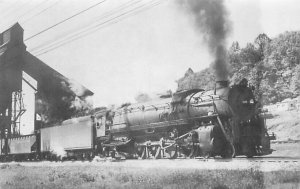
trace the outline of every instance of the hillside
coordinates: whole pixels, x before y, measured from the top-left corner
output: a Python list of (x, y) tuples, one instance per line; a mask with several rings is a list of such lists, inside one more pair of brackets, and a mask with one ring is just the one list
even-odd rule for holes
[(283, 141), (290, 140), (300, 140), (300, 112), (296, 110), (286, 111), (284, 111), (279, 109), (271, 112), (272, 116), (271, 118), (267, 119), (266, 123), (269, 133), (273, 133), (272, 132), (276, 134), (277, 140)]
[[(255, 39), (253, 43), (249, 43), (243, 48), (240, 47), (238, 42), (234, 42), (228, 50), (228, 61), (230, 69), (229, 78), (231, 84), (238, 83), (243, 78), (247, 78), (251, 84), (256, 88), (256, 96), (260, 99), (263, 104), (275, 103), (287, 98), (293, 98), (300, 95), (300, 31), (294, 32), (286, 32), (272, 39), (271, 39), (265, 34), (261, 34)], [(191, 87), (194, 87), (206, 89), (213, 87), (215, 79), (212, 67), (195, 73), (190, 69), (187, 71), (184, 77), (178, 80), (178, 91)]]

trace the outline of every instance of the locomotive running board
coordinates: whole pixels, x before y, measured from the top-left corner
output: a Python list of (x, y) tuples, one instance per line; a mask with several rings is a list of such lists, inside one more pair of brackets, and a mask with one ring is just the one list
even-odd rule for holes
[[(154, 123), (143, 125), (138, 125), (130, 126), (129, 129), (131, 131), (136, 131), (143, 130), (151, 128), (169, 127), (170, 126), (184, 125), (191, 124), (191, 120), (192, 121), (198, 120), (211, 118), (216, 117), (219, 115), (217, 114), (212, 114), (212, 115), (196, 117), (189, 118), (187, 119), (183, 119), (173, 120), (161, 122)], [(114, 133), (118, 133), (126, 131), (128, 131), (128, 128), (120, 130), (121, 129), (116, 132), (111, 132)], [(144, 127), (141, 127), (142, 126)]]
[(112, 147), (126, 145), (133, 140), (131, 140), (131, 139), (127, 141), (112, 141), (111, 143), (107, 144), (102, 144), (103, 147)]

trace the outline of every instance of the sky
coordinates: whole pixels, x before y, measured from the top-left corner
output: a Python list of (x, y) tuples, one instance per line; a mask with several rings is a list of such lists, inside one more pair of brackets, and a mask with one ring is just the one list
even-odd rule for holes
[[(62, 74), (77, 81), (94, 92), (94, 106), (105, 106), (127, 102), (134, 102), (134, 97), (140, 93), (157, 93), (169, 90), (175, 91), (177, 86), (175, 81), (182, 77), (188, 68), (199, 71), (209, 66), (212, 60), (205, 45), (202, 41), (201, 34), (197, 32), (192, 18), (179, 4), (177, 0), (55, 0), (0, 0), (0, 33), (18, 21), (24, 29), (24, 40), (49, 27), (97, 3), (100, 4), (26, 41), (27, 50), (44, 62)], [(232, 29), (227, 41), (228, 46), (234, 41), (238, 41), (242, 47), (251, 42), (261, 33), (265, 33), (271, 38), (275, 37), (284, 31), (300, 30), (300, 1), (296, 0), (224, 0), (232, 25)], [(30, 132), (28, 128), (33, 124), (33, 91), (24, 83), (23, 88), (27, 111), (22, 123), (24, 132)], [(59, 47), (50, 46), (51, 51), (46, 52), (47, 46), (70, 35), (91, 28), (96, 28), (96, 24), (100, 24), (100, 28), (90, 33), (83, 33), (80, 38)], [(131, 10), (139, 11), (127, 16), (126, 12)]]

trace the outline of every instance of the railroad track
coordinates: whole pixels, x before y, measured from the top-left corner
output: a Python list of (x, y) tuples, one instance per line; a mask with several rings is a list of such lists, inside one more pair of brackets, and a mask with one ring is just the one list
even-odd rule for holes
[(300, 143), (300, 140), (274, 140), (270, 141), (271, 143), (272, 144), (279, 144), (294, 143)]
[(65, 169), (62, 167), (80, 167), (84, 166), (93, 167), (99, 167), (104, 168), (108, 170), (112, 168), (128, 169), (126, 168), (143, 169), (147, 170), (150, 169), (155, 169), (159, 170), (164, 169), (175, 169), (182, 170), (186, 169), (203, 170), (246, 170), (250, 169), (257, 170), (265, 172), (265, 171), (296, 170), (300, 171), (300, 158), (282, 157), (274, 157), (254, 158), (239, 157), (231, 159), (211, 158), (205, 159), (201, 158), (187, 159), (182, 158), (176, 159), (161, 159), (157, 160), (153, 159), (145, 159), (141, 160), (133, 159), (101, 159), (95, 160), (95, 158), (92, 162), (86, 161), (70, 161), (70, 160), (62, 162), (41, 161), (33, 162), (34, 161), (22, 162), (12, 162), (0, 163), (0, 166), (10, 166), (39, 167), (49, 167), (50, 170), (53, 167), (61, 169)]
[[(232, 159), (233, 161), (235, 160), (239, 160), (253, 162), (275, 162), (282, 163), (299, 162), (300, 164), (300, 157), (281, 157), (276, 156), (272, 157), (257, 157), (251, 158), (241, 157), (237, 157)], [(222, 161), (221, 158), (220, 161)]]
[[(271, 163), (300, 163), (300, 157), (286, 157), (274, 156), (272, 157), (255, 157), (251, 158), (241, 157), (236, 157), (231, 159), (215, 158), (206, 158), (208, 159), (202, 158), (194, 158), (190, 159), (186, 158), (180, 158), (169, 160), (171, 159), (159, 159), (161, 160), (148, 159), (148, 160), (153, 161), (191, 161), (210, 162), (217, 162), (215, 163), (221, 162), (219, 163), (225, 162), (223, 163), (230, 162), (251, 162), (262, 163), (266, 162)], [(109, 161), (117, 162), (134, 161), (147, 161), (147, 159), (146, 160), (128, 159), (114, 159)], [(100, 161), (104, 161), (106, 160), (102, 160)]]
[[(215, 158), (207, 158), (209, 159), (201, 158), (194, 158), (194, 160), (205, 162), (233, 162), (237, 161), (250, 162), (261, 162), (261, 163), (265, 162), (269, 162), (286, 163), (290, 163), (292, 162), (296, 163), (300, 163), (300, 157), (291, 157), (275, 156), (272, 156), (268, 157), (255, 157), (251, 158), (241, 157), (236, 157), (231, 159)], [(191, 159), (182, 158), (178, 158), (172, 161), (174, 161), (179, 160), (177, 161), (185, 160), (189, 161)], [(120, 160), (123, 161), (125, 160)]]
[[(27, 161), (13, 162), (16, 163), (40, 163), (44, 162), (55, 163), (71, 163), (82, 162), (87, 163), (91, 162), (95, 163), (99, 162), (118, 162), (122, 164), (122, 162), (149, 162), (147, 161), (154, 162), (196, 162), (223, 163), (245, 162), (264, 163), (300, 163), (300, 157), (287, 157), (275, 156), (271, 156), (269, 157), (255, 157), (251, 158), (241, 157), (236, 157), (231, 159), (215, 158), (197, 158), (199, 157), (189, 159), (189, 158), (166, 159), (142, 159), (144, 160), (136, 159), (117, 159), (107, 158), (109, 159), (100, 158), (96, 160), (90, 161), (87, 160), (83, 161), (76, 160), (54, 161)], [(2, 162), (3, 164), (6, 163), (11, 163), (9, 162)]]

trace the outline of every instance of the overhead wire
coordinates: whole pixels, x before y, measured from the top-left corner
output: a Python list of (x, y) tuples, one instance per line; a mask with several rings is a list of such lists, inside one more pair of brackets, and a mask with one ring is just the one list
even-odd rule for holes
[[(161, 3), (160, 1), (153, 3), (155, 1), (148, 3), (147, 3), (134, 8), (130, 10), (124, 12), (105, 21), (97, 24), (89, 28), (88, 28), (69, 36), (66, 38), (54, 43), (49, 46), (35, 49), (39, 54), (37, 56), (44, 54), (64, 45), (79, 39), (96, 31), (101, 28), (109, 26), (109, 25), (117, 23), (124, 19), (128, 17), (136, 14), (146, 9), (149, 9)], [(25, 39), (24, 41), (31, 39), (53, 28), (85, 12), (106, 1), (107, 0), (103, 0), (103, 1), (97, 3), (71, 16), (35, 34)], [(40, 14), (52, 7), (60, 1), (56, 1), (55, 3), (51, 5), (40, 11), (36, 14), (26, 20), (27, 21), (34, 17), (35, 16)], [(114, 11), (110, 11), (105, 14), (101, 17), (100, 16), (100, 20), (102, 20), (107, 17), (109, 17), (115, 14), (115, 12)], [(121, 6), (120, 5), (119, 9), (123, 9), (129, 6), (125, 4)], [(142, 1), (140, 0), (136, 2), (126, 2), (130, 5)], [(49, 0), (46, 0), (34, 7), (37, 7)], [(26, 15), (29, 11), (26, 12), (21, 15)], [(29, 9), (32, 10), (34, 9)]]
[(15, 9), (15, 8), (20, 2), (16, 0), (15, 2), (11, 4), (4, 8), (6, 9), (5, 10), (0, 12), (4, 15), (5, 15), (12, 10)]
[[(36, 9), (48, 1), (50, 0), (45, 0), (41, 2), (35, 6), (28, 9), (27, 11), (23, 12), (17, 11), (17, 13), (13, 15), (15, 15), (17, 16), (11, 19), (6, 19), (4, 20), (8, 23), (16, 22), (18, 21), (19, 23), (19, 19), (23, 18), (23, 16), (27, 14)], [(19, 16), (18, 13), (21, 13)]]
[(77, 13), (65, 19), (64, 19), (57, 23), (48, 27), (37, 33), (29, 37), (24, 40), (25, 41), (29, 40), (47, 31), (65, 22), (83, 13), (101, 4), (105, 2), (107, 0), (103, 0), (99, 2), (81, 11), (80, 11)]
[[(57, 48), (74, 41), (86, 36), (89, 34), (94, 32), (98, 30), (99, 29), (112, 24), (117, 23), (119, 18), (124, 17), (125, 19), (124, 15), (130, 14), (138, 9), (143, 7), (148, 4), (143, 4), (145, 5), (142, 5), (118, 15), (103, 22), (99, 23), (98, 24), (94, 26), (79, 32), (72, 35), (73, 36), (68, 36), (68, 38), (61, 41), (55, 43), (49, 46), (39, 50), (36, 53), (40, 53), (38, 54), (38, 55), (45, 54), (45, 52), (49, 52)], [(114, 21), (115, 20), (117, 21)], [(112, 22), (113, 21), (115, 22)], [(100, 27), (101, 26), (103, 27)], [(94, 30), (91, 30), (92, 29)]]
[(34, 56), (39, 56), (43, 54), (45, 54), (58, 48), (72, 42), (82, 38), (100, 29), (119, 22), (124, 19), (130, 16), (133, 16), (137, 14), (142, 11), (147, 10), (162, 3), (163, 1), (156, 1), (158, 2), (145, 4), (125, 12), (106, 21), (98, 24), (87, 30), (77, 34), (73, 36), (67, 40), (57, 44), (51, 48), (52, 47), (48, 47), (42, 50), (39, 51), (37, 51), (41, 53), (38, 53)]
[(131, 1), (131, 0), (127, 2), (118, 7), (117, 8), (107, 12), (104, 14), (100, 16), (96, 17), (96, 19), (100, 19), (110, 16), (110, 14), (113, 14), (117, 11), (122, 11), (122, 9), (124, 10), (126, 8), (134, 5), (135, 4), (140, 3), (138, 2), (142, 2), (142, 0), (138, 0), (134, 1), (136, 0)]
[(17, 20), (18, 19), (22, 17), (32, 11), (36, 9), (48, 1), (50, 0), (45, 0), (43, 1), (30, 9), (22, 14), (18, 16)]
[[(35, 56), (41, 56), (39, 55), (45, 54), (54, 50), (65, 45), (80, 39), (87, 36), (88, 35), (92, 33), (93, 33), (98, 30), (106, 27), (110, 25), (115, 24), (126, 18), (130, 16), (135, 15), (130, 13), (138, 13), (147, 9), (149, 9), (160, 4), (161, 4), (161, 2), (157, 2), (157, 3), (151, 5), (147, 7), (145, 7), (141, 10), (135, 11), (136, 10), (131, 10), (124, 13), (100, 24), (93, 30), (87, 31), (84, 32), (86, 33), (81, 33), (81, 35), (76, 36), (56, 46), (49, 49), (47, 49), (40, 53)], [(115, 19), (120, 19), (113, 22), (110, 22)], [(135, 9), (137, 9), (136, 7)], [(124, 18), (121, 18), (122, 17)]]
[[(143, 0), (139, 0), (135, 1), (129, 1), (125, 3), (124, 3), (116, 8), (107, 12), (106, 12), (100, 16), (95, 18), (95, 19), (90, 22), (89, 22), (83, 26), (83, 25), (80, 26), (75, 29), (75, 32), (71, 33), (67, 34), (69, 35), (62, 34), (58, 36), (54, 39), (49, 40), (29, 50), (29, 51), (33, 52), (35, 51), (39, 51), (44, 48), (46, 48), (53, 45), (54, 44), (64, 40), (70, 36), (75, 34), (83, 30), (88, 27), (90, 27), (90, 24), (94, 23), (98, 21), (102, 20), (115, 14), (121, 12), (126, 9), (126, 8), (134, 5), (142, 1)], [(78, 31), (77, 28), (80, 28)]]
[(19, 8), (31, 1), (33, 0), (29, 0), (27, 1), (20, 1), (22, 2), (21, 4), (19, 0), (17, 3), (16, 1), (16, 6), (12, 6), (9, 10), (8, 12), (7, 10), (5, 14), (4, 12), (2, 16), (7, 18), (4, 20), (8, 20), (8, 18), (6, 16), (10, 14), (12, 12), (16, 10), (17, 10), (21, 9)]
[(39, 15), (40, 15), (50, 9), (62, 1), (58, 0), (56, 2), (45, 8), (35, 14), (28, 18), (23, 21), (20, 22), (23, 24), (24, 24), (28, 22), (30, 20)]

